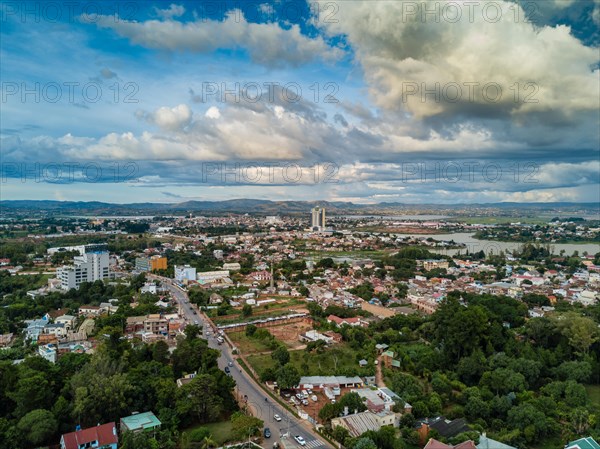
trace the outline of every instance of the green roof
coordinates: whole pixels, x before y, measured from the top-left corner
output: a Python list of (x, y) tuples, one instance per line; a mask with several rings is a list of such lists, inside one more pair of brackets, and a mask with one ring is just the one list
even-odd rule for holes
[(582, 438), (578, 440), (568, 443), (567, 449), (600, 449), (600, 445), (591, 437), (585, 437), (587, 438)]
[(160, 426), (162, 424), (158, 419), (153, 412), (149, 411), (148, 412), (140, 413), (129, 416), (121, 419), (121, 424), (126, 427), (126, 430), (134, 431), (141, 430), (152, 429)]
[(394, 353), (393, 351), (389, 350), (387, 351), (386, 351), (381, 355), (393, 358), (395, 354)]

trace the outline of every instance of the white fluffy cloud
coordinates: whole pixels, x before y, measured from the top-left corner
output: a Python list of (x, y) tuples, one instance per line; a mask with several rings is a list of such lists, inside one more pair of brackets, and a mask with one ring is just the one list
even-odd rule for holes
[[(416, 2), (340, 2), (336, 20), (319, 22), (330, 36), (344, 36), (361, 64), (373, 99), (381, 107), (388, 109), (407, 109), (417, 117), (444, 115), (495, 116), (513, 116), (517, 124), (523, 115), (534, 113), (549, 114), (569, 120), (575, 113), (596, 111), (600, 94), (599, 71), (591, 69), (598, 61), (598, 50), (584, 45), (572, 35), (568, 26), (536, 27), (525, 20), (525, 13), (518, 4), (506, 1), (480, 2), (450, 2), (458, 7), (453, 10), (444, 8), (444, 2), (427, 0)], [(500, 98), (494, 84), (482, 89), (488, 83), (498, 83), (502, 93)], [(439, 93), (439, 100), (431, 93), (426, 95), (426, 91)], [(461, 12), (460, 20), (455, 20), (457, 11)], [(406, 5), (419, 6), (414, 11)], [(515, 100), (517, 85), (520, 93)]]
[(134, 44), (154, 49), (173, 51), (188, 51), (202, 53), (212, 52), (219, 49), (245, 49), (254, 62), (267, 66), (298, 65), (319, 59), (333, 61), (341, 56), (340, 50), (329, 47), (322, 37), (311, 38), (303, 34), (297, 24), (293, 24), (286, 28), (281, 27), (278, 23), (249, 23), (239, 9), (227, 11), (224, 21), (200, 19), (192, 22), (182, 22), (166, 16), (164, 20), (130, 21), (107, 16), (94, 17), (93, 21), (99, 28), (111, 28), (119, 35), (128, 39)]

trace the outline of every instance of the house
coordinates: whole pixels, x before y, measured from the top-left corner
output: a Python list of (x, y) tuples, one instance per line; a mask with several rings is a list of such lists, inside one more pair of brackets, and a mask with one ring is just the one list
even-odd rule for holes
[(341, 326), (345, 324), (351, 326), (361, 326), (364, 324), (363, 323), (359, 317), (345, 318), (341, 318), (334, 315), (329, 315), (327, 319), (328, 324), (329, 323), (334, 323), (338, 326)]
[(61, 449), (74, 449), (91, 448), (114, 449), (118, 449), (118, 441), (116, 425), (114, 422), (113, 422), (81, 430), (80, 428), (74, 432), (61, 435), (60, 446)]
[(196, 377), (196, 372), (189, 374), (186, 375), (182, 378), (177, 379), (176, 383), (178, 388), (180, 388), (185, 385), (192, 381), (192, 379)]
[(464, 432), (473, 430), (466, 424), (466, 420), (463, 418), (453, 420), (449, 420), (444, 417), (437, 417), (435, 418), (422, 420), (419, 432), (420, 435), (427, 435), (431, 429), (436, 430), (439, 434), (441, 436), (445, 438), (450, 438)]
[(565, 449), (600, 449), (600, 445), (591, 437), (585, 437), (580, 439), (573, 441), (565, 445)]
[(425, 446), (424, 449), (477, 449), (474, 442), (471, 440), (466, 441), (457, 445), (446, 444), (432, 438), (431, 438)]
[(488, 438), (485, 432), (481, 434), (479, 442), (476, 447), (478, 449), (516, 449), (515, 447), (502, 443), (492, 439)]
[(160, 429), (161, 423), (152, 411), (141, 413), (134, 413), (133, 415), (120, 419), (120, 432), (128, 431), (135, 432), (156, 430)]
[(47, 345), (39, 346), (38, 349), (38, 354), (45, 359), (52, 363), (56, 363), (57, 357), (57, 347), (53, 344), (45, 344)]
[(348, 430), (351, 437), (358, 437), (362, 434), (368, 431), (378, 431), (384, 426), (391, 426), (398, 427), (400, 415), (389, 411), (383, 411), (376, 413), (367, 410), (367, 411), (353, 414), (341, 417), (333, 418), (331, 421), (332, 428), (340, 426)]
[(48, 319), (45, 317), (41, 319), (31, 320), (25, 320), (24, 322), (27, 326), (25, 330), (26, 339), (36, 342), (40, 334), (43, 333), (43, 330), (49, 323)]
[(80, 307), (79, 306), (78, 312), (80, 316), (86, 316), (88, 317), (99, 316), (101, 312), (101, 308), (97, 306), (89, 305), (84, 305)]
[(9, 347), (13, 340), (14, 335), (13, 333), (9, 333), (7, 334), (1, 334), (0, 337), (0, 348), (2, 348)]
[(389, 350), (382, 353), (381, 358), (384, 367), (389, 368), (400, 368), (401, 364), (400, 361), (395, 359), (395, 353)]
[(64, 324), (65, 328), (68, 330), (73, 329), (75, 324), (75, 317), (71, 315), (64, 315), (57, 317), (54, 321), (56, 322), (54, 323), (60, 323)]
[(299, 335), (299, 340), (305, 342), (311, 342), (321, 340), (325, 342), (326, 344), (330, 344), (334, 341), (333, 338), (327, 336), (318, 332), (318, 331), (314, 330), (310, 330), (305, 333)]

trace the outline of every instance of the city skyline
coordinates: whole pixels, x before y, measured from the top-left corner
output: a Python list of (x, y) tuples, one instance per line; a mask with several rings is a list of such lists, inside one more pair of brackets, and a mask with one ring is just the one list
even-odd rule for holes
[(2, 4), (2, 109), (1, 113), (2, 199), (41, 199), (119, 202), (175, 202), (243, 198), (342, 201), (369, 204), (382, 202), (423, 203), (550, 202), (600, 202), (598, 29), (600, 5), (598, 1), (530, 1), (526, 5), (506, 0), (442, 3), (433, 1), (395, 2), (213, 2), (75, 3), (11, 2)]

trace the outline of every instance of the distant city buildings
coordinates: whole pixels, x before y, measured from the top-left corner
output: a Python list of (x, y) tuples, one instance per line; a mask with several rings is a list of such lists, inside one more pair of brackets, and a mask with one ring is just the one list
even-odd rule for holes
[(322, 208), (318, 206), (311, 210), (311, 231), (321, 231), (325, 230), (326, 224), (326, 213), (325, 208)]
[(57, 277), (60, 281), (60, 286), (62, 290), (78, 289), (81, 283), (107, 279), (110, 275), (109, 270), (109, 253), (105, 244), (93, 244), (91, 245), (85, 245), (82, 250), (83, 255), (73, 257), (73, 265), (60, 267), (57, 271)]

